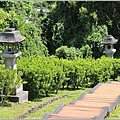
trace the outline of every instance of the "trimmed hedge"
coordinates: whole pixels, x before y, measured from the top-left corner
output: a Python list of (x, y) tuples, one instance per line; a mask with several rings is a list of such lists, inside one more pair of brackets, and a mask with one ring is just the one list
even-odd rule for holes
[(42, 95), (46, 95), (47, 96), (52, 93), (57, 93), (59, 89), (64, 88), (71, 88), (75, 89), (79, 87), (92, 87), (96, 85), (97, 83), (102, 82), (106, 82), (111, 79), (115, 79), (120, 73), (120, 60), (118, 59), (113, 59), (105, 57), (102, 57), (96, 60), (92, 58), (82, 59), (80, 58), (76, 60), (72, 60), (53, 58), (37, 57), (33, 57), (25, 58), (21, 57), (19, 61), (18, 59), (18, 70), (23, 72), (23, 76), (22, 77), (24, 81), (27, 81), (27, 84), (24, 85), (25, 90), (28, 90), (29, 92), (29, 98), (32, 99), (39, 97)]

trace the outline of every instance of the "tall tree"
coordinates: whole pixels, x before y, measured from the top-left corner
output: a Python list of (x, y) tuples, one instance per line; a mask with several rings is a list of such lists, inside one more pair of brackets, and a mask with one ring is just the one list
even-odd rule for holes
[(36, 55), (42, 56), (42, 55), (46, 56), (48, 55), (48, 51), (47, 48), (43, 42), (41, 38), (41, 34), (42, 32), (40, 26), (39, 26), (36, 24), (40, 21), (38, 11), (37, 13), (37, 9), (34, 8), (34, 6), (33, 2), (27, 2), (23, 1), (13, 2), (2, 1), (1, 3), (0, 1), (1, 7), (2, 9), (9, 14), (9, 18), (4, 22), (7, 22), (9, 28), (10, 27), (15, 28), (20, 31), (23, 36), (25, 36), (25, 40), (19, 47), (21, 51), (22, 51), (24, 56), (29, 56), (33, 55), (38, 56)]
[[(98, 1), (100, 2), (96, 1), (98, 2), (88, 2), (85, 6), (88, 10), (90, 12), (95, 12), (97, 16), (97, 20), (98, 18), (97, 23), (99, 25), (106, 25), (108, 29), (108, 34), (113, 35), (115, 38), (120, 39), (120, 21), (119, 23), (120, 15), (119, 13), (120, 9), (120, 2), (118, 1), (104, 1), (102, 2)], [(115, 46), (115, 47), (117, 50), (117, 55), (118, 57), (120, 56), (119, 52), (120, 54), (120, 50), (119, 47), (120, 43), (118, 40), (118, 42)]]
[[(98, 19), (97, 15), (95, 11), (90, 11), (87, 7), (89, 6), (86, 6), (93, 3), (91, 2), (72, 2), (68, 1), (62, 2), (62, 1), (60, 2), (55, 2), (56, 7), (49, 12), (48, 15), (48, 16), (45, 22), (47, 23), (46, 26), (47, 26), (45, 30), (43, 28), (44, 34), (45, 32), (44, 36), (46, 39), (48, 44), (48, 48), (51, 54), (53, 54), (57, 48), (66, 45), (69, 47), (73, 47), (80, 48), (85, 45), (87, 44), (91, 47), (92, 42), (86, 42), (87, 37), (91, 35), (92, 34), (94, 30), (92, 28), (97, 29), (97, 23)], [(102, 35), (104, 34), (98, 33), (99, 35), (104, 36)], [(94, 47), (98, 46), (98, 43), (97, 43)], [(64, 32), (60, 32), (61, 29)], [(101, 37), (97, 39), (103, 38), (104, 37)], [(106, 32), (106, 31), (103, 30), (103, 32)], [(92, 56), (95, 57), (99, 57), (97, 56)], [(97, 42), (100, 42), (100, 39), (99, 41)], [(96, 30), (95, 32), (97, 32)], [(106, 34), (108, 33), (104, 33)], [(93, 41), (95, 41), (94, 39)], [(98, 48), (99, 50), (99, 47)], [(102, 39), (101, 40), (102, 41)]]

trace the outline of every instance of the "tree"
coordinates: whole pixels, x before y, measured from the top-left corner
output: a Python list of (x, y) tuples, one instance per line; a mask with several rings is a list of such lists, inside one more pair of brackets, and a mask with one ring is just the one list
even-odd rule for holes
[[(2, 9), (0, 7), (0, 32), (3, 31), (4, 28), (8, 27), (8, 24), (6, 20), (7, 19), (9, 18), (9, 14)], [(3, 50), (3, 48), (0, 44), (0, 50)]]
[[(47, 15), (47, 17), (44, 22), (45, 26), (46, 25), (45, 29), (43, 28), (44, 34), (43, 35), (47, 42), (47, 46), (50, 53), (51, 54), (55, 53), (55, 49), (60, 46), (60, 45), (58, 46), (58, 40), (54, 41), (53, 40), (54, 36), (57, 36), (57, 33), (59, 33), (59, 31), (56, 31), (56, 33), (52, 30), (53, 26), (54, 26), (58, 23), (61, 23), (59, 24), (63, 25), (64, 31), (61, 35), (62, 40), (61, 44), (61, 46), (65, 46), (72, 47), (80, 48), (85, 45), (89, 45), (91, 48), (93, 53), (93, 57), (97, 58), (101, 56), (102, 52), (101, 53), (102, 49), (100, 45), (100, 47), (98, 47), (98, 43), (101, 41), (102, 41), (106, 34), (112, 34), (114, 37), (119, 38), (119, 20), (118, 22), (119, 16), (119, 10), (120, 2), (114, 2), (108, 1), (100, 2), (90, 1), (84, 2), (86, 1), (81, 2), (73, 1), (64, 1), (66, 2), (59, 1), (61, 2), (55, 2), (53, 3), (55, 7), (52, 9), (50, 11)], [(93, 36), (95, 35), (96, 37), (95, 33), (93, 35), (93, 32), (96, 32), (99, 34), (97, 36), (98, 40), (94, 37), (92, 37), (93, 41), (96, 41), (96, 43), (94, 42), (94, 45), (92, 45), (93, 43), (91, 42), (85, 43), (86, 39), (92, 35)], [(118, 44), (115, 46), (118, 50), (119, 43), (118, 41)], [(109, 29), (107, 33), (105, 29)], [(99, 54), (95, 51), (99, 51), (100, 52)], [(95, 47), (92, 47), (90, 46), (94, 46)], [(100, 27), (100, 31), (99, 29)]]
[[(103, 38), (106, 34), (110, 34), (119, 39), (120, 27), (119, 20), (119, 16), (120, 2), (118, 1), (112, 2), (114, 1), (106, 1), (102, 2), (96, 1), (80, 1), (82, 2), (74, 1), (57, 1), (37, 2), (33, 3), (35, 2), (20, 1), (16, 2), (3, 1), (1, 2), (0, 3), (0, 8), (2, 8), (4, 12), (8, 13), (10, 16), (5, 19), (4, 20), (5, 25), (9, 27), (14, 27), (20, 31), (26, 38), (27, 44), (25, 41), (22, 46), (21, 44), (19, 49), (23, 50), (26, 55), (41, 55), (45, 54), (47, 56), (49, 50), (49, 55), (54, 54), (56, 49), (62, 46), (74, 47), (79, 49), (83, 46), (88, 45), (91, 47), (93, 53), (93, 57), (97, 58), (101, 56), (102, 52), (101, 53), (102, 49), (101, 46), (99, 47), (99, 42), (103, 40)], [(115, 44), (115, 47), (119, 53), (119, 40), (116, 46)], [(35, 52), (34, 52), (30, 49), (31, 47), (32, 45)], [(87, 40), (91, 35), (91, 41)], [(98, 40), (94, 37), (92, 36), (97, 36)], [(105, 29), (107, 29), (109, 33), (107, 33)], [(100, 51), (99, 55), (96, 51)], [(30, 54), (28, 54), (28, 51), (30, 51)], [(3, 27), (0, 27), (3, 29), (4, 25)], [(23, 49), (24, 46), (24, 51)]]
[[(92, 2), (88, 2), (85, 4), (84, 4), (86, 8), (87, 8), (90, 13), (93, 12), (95, 12), (97, 16), (97, 24), (101, 26), (102, 25), (106, 25), (108, 29), (108, 33), (109, 35), (113, 35), (115, 38), (119, 39), (120, 37), (120, 24), (119, 20), (120, 18), (119, 14), (120, 6), (120, 2), (118, 1), (111, 1), (97, 2), (99, 1), (95, 2), (96, 1)], [(116, 56), (120, 57), (118, 56), (120, 56), (119, 52), (120, 54), (120, 50), (119, 47), (120, 43), (118, 40), (118, 42), (115, 46), (116, 50), (117, 48)]]
[(6, 20), (7, 19), (9, 18), (9, 14), (2, 9), (0, 9), (0, 32), (6, 27), (8, 27), (8, 24)]
[[(17, 31), (18, 29), (25, 38), (25, 41), (21, 44), (19, 45), (19, 49), (22, 51), (24, 56), (29, 56), (33, 55), (38, 56), (48, 56), (48, 51), (44, 41), (42, 41), (41, 36), (42, 30), (39, 28), (40, 26), (36, 24), (40, 21), (38, 16), (40, 16), (35, 8), (34, 9), (33, 2), (24, 2), (26, 1), (19, 2), (21, 1), (15, 2), (8, 2), (2, 1), (4, 2), (0, 2), (1, 4), (1, 8), (3, 8), (5, 12), (8, 12), (9, 16), (10, 17), (3, 22), (6, 22), (8, 26), (6, 27), (11, 27), (16, 29)], [(35, 18), (37, 19), (32, 19)]]
[[(55, 53), (55, 51), (57, 48), (62, 46), (75, 47), (79, 48), (83, 46), (83, 40), (85, 36), (86, 33), (87, 35), (90, 30), (92, 25), (84, 27), (87, 23), (87, 26), (90, 22), (89, 21), (89, 16), (87, 20), (84, 19), (79, 17), (82, 13), (78, 12), (80, 11), (80, 6), (82, 9), (82, 4), (85, 2), (70, 2), (66, 1), (64, 2), (54, 2), (55, 6), (47, 15), (47, 18), (45, 20), (46, 26), (45, 30), (43, 27), (43, 31), (45, 31), (44, 37), (45, 38), (47, 42), (47, 46), (50, 53), (51, 54)], [(85, 14), (84, 12), (83, 17)]]

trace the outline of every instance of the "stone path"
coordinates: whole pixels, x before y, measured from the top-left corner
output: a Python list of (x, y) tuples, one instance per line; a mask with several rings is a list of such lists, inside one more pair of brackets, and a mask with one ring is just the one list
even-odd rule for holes
[(77, 99), (79, 100), (73, 100), (69, 105), (63, 104), (60, 105), (52, 114), (50, 113), (46, 113), (42, 120), (48, 119), (52, 120), (50, 119), (77, 119), (82, 120), (86, 119), (93, 120), (101, 120), (107, 118), (105, 117), (112, 113), (113, 110), (117, 107), (120, 102), (120, 83), (118, 80), (117, 82), (105, 83), (100, 83), (98, 84), (86, 94), (84, 93)]

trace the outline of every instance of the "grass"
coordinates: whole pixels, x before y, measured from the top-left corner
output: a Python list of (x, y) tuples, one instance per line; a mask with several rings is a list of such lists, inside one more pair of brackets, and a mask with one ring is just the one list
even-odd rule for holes
[[(116, 118), (120, 119), (120, 103), (115, 110), (106, 118), (111, 119), (118, 119)], [(120, 76), (119, 75), (116, 79), (116, 81), (120, 80)]]
[(59, 94), (54, 94), (50, 97), (46, 97), (39, 99), (38, 99), (34, 101), (30, 101), (23, 103), (17, 103), (7, 102), (9, 103), (5, 106), (0, 106), (0, 119), (13, 119), (24, 113), (30, 109), (31, 108), (37, 105), (39, 105), (44, 102), (49, 100), (50, 99), (54, 97), (65, 95), (67, 94), (70, 95), (68, 98), (63, 98), (52, 103), (45, 106), (36, 112), (31, 114), (28, 116), (26, 117), (29, 118), (39, 118), (39, 119), (43, 117), (44, 116), (46, 112), (50, 112), (50, 113), (54, 111), (61, 103), (69, 104), (73, 99), (77, 99), (80, 95), (82, 93), (87, 91), (88, 90), (90, 89), (80, 89), (78, 90), (61, 90), (57, 93)]
[(78, 98), (79, 95), (80, 97), (81, 92), (78, 94), (74, 94), (66, 98), (61, 99), (56, 101), (51, 104), (49, 104), (42, 108), (36, 112), (31, 114), (28, 116), (26, 117), (30, 119), (31, 118), (35, 118), (33, 119), (37, 118), (35, 119), (41, 119), (45, 114), (46, 113), (48, 112), (53, 113), (55, 110), (61, 103), (68, 104), (73, 100)]
[(8, 118), (12, 118), (10, 119), (14, 118), (23, 112), (24, 112), (34, 106), (35, 103), (33, 102), (34, 103), (30, 102), (25, 102), (27, 103), (11, 103), (11, 105), (9, 106), (3, 106), (5, 107), (1, 106), (0, 107), (0, 118), (5, 118), (3, 119)]
[[(59, 94), (52, 94), (52, 96), (48, 97), (40, 98), (42, 99), (37, 99), (34, 101), (30, 101), (23, 103), (18, 103), (6, 102), (8, 103), (4, 106), (3, 107), (0, 103), (0, 119), (13, 119), (17, 117), (27, 111), (31, 108), (32, 108), (37, 105), (39, 105), (44, 102), (49, 100), (54, 97), (65, 95), (67, 94), (71, 96), (64, 98), (63, 98), (45, 106), (34, 113), (29, 114), (26, 118), (27, 119), (40, 119), (48, 112), (53, 113), (55, 110), (61, 103), (68, 104), (73, 100), (78, 98), (83, 92), (86, 92), (90, 89), (86, 88), (88, 89), (71, 90), (61, 90), (57, 93)], [(119, 119), (120, 117), (120, 105), (118, 105), (118, 107), (112, 112), (113, 113), (106, 118), (108, 119)]]
[(110, 119), (115, 119), (119, 118), (120, 120), (120, 103), (117, 108), (112, 112), (113, 113), (106, 118)]

